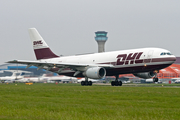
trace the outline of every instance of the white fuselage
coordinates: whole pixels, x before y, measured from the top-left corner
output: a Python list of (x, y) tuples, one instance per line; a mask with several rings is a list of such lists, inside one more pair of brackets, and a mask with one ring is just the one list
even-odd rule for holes
[[(139, 49), (134, 49), (117, 51), (111, 52), (97, 53), (91, 54), (79, 55), (60, 57), (48, 59), (43, 59), (39, 61), (45, 62), (64, 63), (83, 64), (109, 64), (114, 66), (114, 68), (112, 68), (106, 69), (107, 73), (106, 74), (110, 76), (112, 75), (129, 73), (133, 73), (150, 71), (157, 70), (164, 68), (172, 64), (176, 59), (177, 58), (173, 55), (167, 50), (159, 48), (143, 48)], [(59, 74), (63, 74), (67, 75), (72, 76), (72, 75), (74, 71), (73, 71), (69, 69), (65, 69)], [(55, 68), (50, 71), (56, 71)], [(164, 54), (162, 56), (162, 53), (166, 53)]]

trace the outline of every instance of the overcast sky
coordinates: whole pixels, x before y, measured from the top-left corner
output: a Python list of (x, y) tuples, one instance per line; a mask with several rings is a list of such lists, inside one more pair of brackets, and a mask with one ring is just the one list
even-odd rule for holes
[(29, 60), (35, 60), (35, 56), (32, 47), (28, 32), (28, 28), (35, 27), (47, 43), (52, 50), (54, 52), (58, 55), (69, 55), (85, 53), (94, 53), (98, 51), (98, 47), (94, 37), (96, 31), (107, 31), (108, 40), (105, 45), (105, 51), (111, 51), (135, 48), (152, 47), (158, 47), (168, 49), (176, 56), (180, 56), (180, 9), (180, 0), (1, 0), (0, 5), (0, 65), (7, 61), (16, 59)]

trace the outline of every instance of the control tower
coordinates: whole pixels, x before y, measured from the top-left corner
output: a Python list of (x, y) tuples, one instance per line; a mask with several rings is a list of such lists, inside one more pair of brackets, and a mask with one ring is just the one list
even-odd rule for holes
[(108, 37), (106, 36), (107, 34), (107, 32), (103, 31), (99, 31), (95, 32), (96, 35), (95, 40), (97, 41), (98, 45), (98, 52), (100, 53), (101, 52), (105, 52), (105, 47), (104, 47), (106, 40), (107, 42)]

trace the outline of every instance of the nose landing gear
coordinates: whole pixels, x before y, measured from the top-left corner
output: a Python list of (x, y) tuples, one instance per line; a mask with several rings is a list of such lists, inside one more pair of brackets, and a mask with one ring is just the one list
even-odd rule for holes
[(157, 70), (153, 71), (156, 73), (154, 79), (153, 77), (153, 82), (158, 82), (159, 78), (158, 80), (157, 73), (159, 73), (159, 71)]

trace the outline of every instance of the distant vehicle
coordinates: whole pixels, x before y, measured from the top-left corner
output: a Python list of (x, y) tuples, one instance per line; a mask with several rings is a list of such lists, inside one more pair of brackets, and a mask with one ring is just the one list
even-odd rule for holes
[(171, 81), (173, 83), (180, 83), (180, 78), (172, 78)]
[(131, 81), (127, 80), (129, 81), (122, 81), (122, 83), (128, 84), (126, 83), (131, 83)]
[[(101, 80), (89, 79), (88, 80), (92, 86), (92, 83), (95, 83)], [(85, 81), (85, 78), (80, 78), (82, 79), (77, 80), (77, 83), (82, 83), (80, 82)]]
[(148, 83), (162, 83), (162, 81), (158, 80), (160, 81), (156, 82), (152, 79), (146, 79), (145, 82)]
[(133, 77), (126, 76), (128, 77), (124, 77), (118, 78), (123, 82), (121, 83), (125, 83), (126, 84), (132, 82), (129, 80)]
[(16, 81), (14, 80), (5, 80), (4, 83), (14, 83)]
[(40, 82), (47, 82), (48, 78), (47, 79), (46, 74), (41, 75), (43, 76), (37, 77), (33, 77), (23, 78), (15, 81), (18, 82), (31, 82), (35, 83)]
[(180, 83), (180, 80), (176, 80), (175, 83)]
[(71, 81), (76, 81), (78, 79), (75, 77), (70, 77), (62, 75), (58, 76), (54, 76), (48, 78), (50, 79), (48, 80), (56, 82), (69, 83)]
[(153, 83), (153, 79), (146, 79), (145, 82), (148, 83)]

